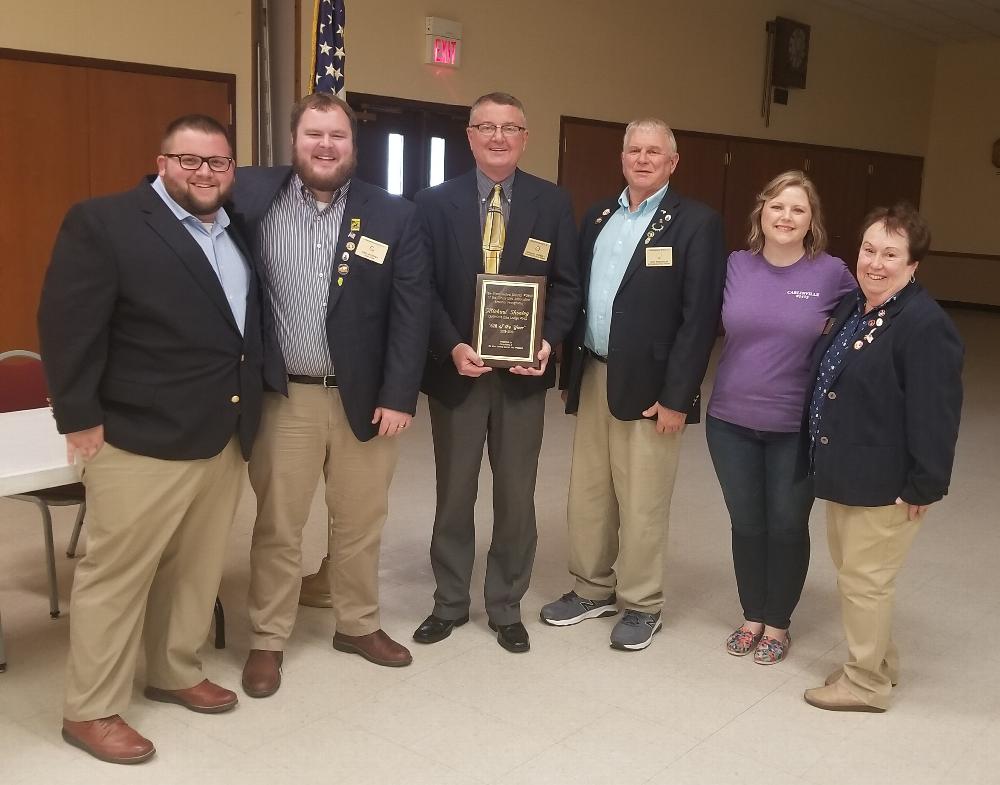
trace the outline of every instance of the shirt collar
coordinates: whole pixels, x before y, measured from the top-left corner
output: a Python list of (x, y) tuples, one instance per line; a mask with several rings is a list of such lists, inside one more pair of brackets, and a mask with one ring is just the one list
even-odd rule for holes
[[(496, 183), (477, 167), (476, 172), (478, 193), (481, 200), (487, 199), (491, 194)], [(504, 196), (508, 202), (511, 200), (512, 190), (512, 186), (516, 173), (516, 169), (512, 174), (500, 182), (501, 188)]]
[[(640, 203), (635, 211), (632, 215), (639, 215), (647, 213), (656, 208), (666, 193), (670, 183), (666, 183), (663, 187)], [(628, 189), (627, 185), (620, 195), (618, 201), (620, 207), (624, 208), (626, 212), (629, 212), (630, 204), (628, 196)]]
[[(159, 175), (151, 184), (152, 189), (156, 192), (179, 221), (184, 222), (188, 222), (192, 221), (198, 225), (202, 225), (201, 219), (193, 215), (174, 200), (167, 191), (162, 179)], [(220, 229), (225, 229), (229, 226), (230, 220), (224, 208), (220, 206), (215, 215), (214, 223), (218, 225)]]
[[(288, 186), (300, 203), (308, 204), (315, 207), (317, 201), (312, 193), (297, 173), (293, 172)], [(337, 203), (346, 197), (351, 181), (349, 180), (334, 193), (330, 204), (332, 205)]]

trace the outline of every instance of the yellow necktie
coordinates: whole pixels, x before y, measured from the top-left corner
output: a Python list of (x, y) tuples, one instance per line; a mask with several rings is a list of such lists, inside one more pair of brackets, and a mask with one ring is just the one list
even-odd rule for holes
[(488, 274), (497, 274), (499, 270), (500, 260), (505, 241), (505, 226), (501, 204), (501, 184), (495, 184), (489, 204), (484, 224), (483, 245), (484, 271)]

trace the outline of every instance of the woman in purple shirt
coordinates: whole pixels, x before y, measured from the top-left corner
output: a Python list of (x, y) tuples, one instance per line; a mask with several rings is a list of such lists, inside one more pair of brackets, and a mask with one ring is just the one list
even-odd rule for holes
[(730, 515), (734, 566), (745, 622), (725, 641), (728, 653), (741, 657), (753, 651), (755, 663), (774, 665), (785, 657), (790, 645), (790, 617), (800, 597), (809, 563), (809, 517), (814, 498), (810, 479), (795, 480), (795, 468), (804, 396), (810, 381), (810, 353), (836, 303), (858, 285), (843, 261), (824, 252), (826, 238), (816, 186), (800, 171), (787, 171), (770, 181), (758, 196), (750, 217), (749, 249), (729, 255), (722, 313), (725, 337), (706, 423), (708, 445)]

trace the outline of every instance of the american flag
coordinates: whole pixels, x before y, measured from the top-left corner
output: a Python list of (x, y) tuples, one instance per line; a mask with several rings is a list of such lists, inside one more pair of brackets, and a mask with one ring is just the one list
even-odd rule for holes
[(314, 92), (331, 92), (343, 96), (345, 89), (345, 73), (346, 55), (344, 45), (344, 31), (346, 20), (344, 0), (316, 0), (315, 5), (314, 49), (313, 54)]

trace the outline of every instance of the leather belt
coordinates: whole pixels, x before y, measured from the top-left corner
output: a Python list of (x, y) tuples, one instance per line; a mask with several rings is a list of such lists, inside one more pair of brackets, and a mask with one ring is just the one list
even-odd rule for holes
[(598, 354), (592, 350), (588, 347), (585, 347), (586, 352), (589, 356), (598, 361), (606, 365), (608, 361), (607, 357)]
[(333, 388), (337, 387), (336, 379), (336, 375), (317, 376), (319, 377), (301, 375), (288, 374), (288, 381), (292, 383), (305, 384), (320, 385), (327, 388)]

